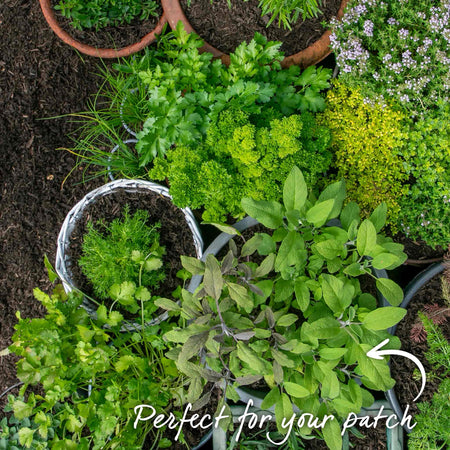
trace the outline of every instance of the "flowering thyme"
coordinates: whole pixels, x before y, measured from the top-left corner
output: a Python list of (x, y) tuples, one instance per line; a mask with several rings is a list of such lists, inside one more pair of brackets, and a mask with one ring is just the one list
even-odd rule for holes
[(433, 107), (438, 100), (449, 101), (450, 85), (450, 0), (406, 0), (389, 2), (377, 0), (353, 0), (349, 4), (341, 21), (332, 20), (331, 48), (335, 51), (338, 66), (342, 69), (340, 79), (349, 86), (359, 87), (365, 96), (392, 98), (403, 104), (413, 116)]

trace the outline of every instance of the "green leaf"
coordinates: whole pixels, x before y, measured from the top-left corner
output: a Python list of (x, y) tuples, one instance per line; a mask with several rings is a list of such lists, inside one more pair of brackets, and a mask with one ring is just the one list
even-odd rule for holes
[(262, 234), (256, 234), (248, 240), (243, 246), (241, 252), (241, 256), (244, 257), (252, 255), (258, 248), (260, 244), (261, 244), (263, 239)]
[(241, 307), (245, 309), (253, 307), (253, 301), (248, 292), (246, 288), (242, 286), (235, 283), (228, 282), (227, 285), (230, 297)]
[(385, 278), (378, 278), (376, 281), (376, 287), (386, 299), (392, 306), (396, 306), (400, 305), (403, 299), (403, 292), (401, 288), (393, 281), (389, 279)]
[(358, 230), (357, 237), (357, 250), (360, 256), (369, 255), (371, 251), (375, 248), (376, 244), (376, 230), (373, 224), (370, 220), (366, 219), (362, 223)]
[(147, 259), (144, 264), (144, 269), (149, 272), (152, 271), (156, 270), (162, 267), (163, 263), (162, 258), (152, 257), (148, 259)]
[(341, 297), (344, 286), (344, 282), (334, 276), (328, 274), (324, 274), (320, 277), (323, 295), (325, 302), (331, 310), (335, 313), (339, 313), (343, 311), (343, 308), (341, 304)]
[(321, 227), (327, 222), (328, 218), (334, 207), (334, 199), (330, 199), (322, 202), (318, 202), (311, 208), (307, 211), (306, 216), (307, 221), (311, 223), (316, 227)]
[(353, 202), (349, 202), (343, 209), (340, 216), (340, 220), (343, 228), (348, 231), (352, 223), (356, 220), (356, 226), (360, 221), (360, 209), (357, 203)]
[(323, 428), (323, 434), (325, 442), (330, 450), (342, 450), (342, 439), (340, 426), (336, 419), (333, 417), (329, 420), (328, 420)]
[(53, 283), (57, 278), (58, 280), (58, 275), (54, 269), (47, 256), (46, 254), (44, 257), (44, 264), (48, 272), (49, 280)]
[(220, 298), (222, 292), (223, 286), (223, 280), (220, 267), (218, 262), (212, 254), (208, 254), (206, 258), (205, 271), (204, 278), (203, 282), (204, 288), (207, 294), (217, 300)]
[(24, 419), (28, 417), (32, 414), (33, 410), (33, 405), (24, 402), (20, 400), (16, 399), (13, 403), (12, 407), (14, 412), (14, 416), (18, 419), (20, 420)]
[(276, 256), (274, 253), (272, 253), (268, 255), (256, 269), (255, 272), (255, 278), (259, 278), (263, 277), (268, 274), (273, 270)]
[(321, 397), (326, 398), (333, 399), (338, 397), (340, 393), (340, 385), (339, 381), (335, 372), (331, 370), (327, 370), (324, 377), (321, 382)]
[(112, 327), (119, 325), (123, 320), (123, 316), (120, 312), (116, 311), (112, 311), (109, 315), (109, 320), (108, 318), (107, 324)]
[(266, 366), (265, 361), (258, 356), (253, 350), (241, 341), (237, 342), (237, 356), (243, 361), (247, 363), (250, 367), (252, 371), (261, 374), (266, 374)]
[(126, 371), (130, 366), (134, 364), (134, 357), (131, 355), (125, 355), (121, 357), (120, 357), (115, 364), (116, 371), (120, 373)]
[(275, 386), (275, 387), (271, 389), (267, 395), (264, 398), (261, 404), (261, 409), (266, 410), (268, 409), (273, 405), (280, 399), (281, 395), (278, 386)]
[(281, 366), (290, 368), (294, 368), (295, 364), (293, 360), (289, 359), (284, 353), (273, 348), (272, 347), (271, 352), (273, 357)]
[(284, 208), (279, 202), (261, 200), (257, 201), (250, 198), (244, 198), (241, 202), (243, 210), (249, 215), (265, 226), (272, 229), (280, 227), (282, 223), (284, 214)]
[(385, 360), (379, 360), (367, 357), (367, 351), (371, 350), (371, 346), (364, 344), (360, 344), (358, 347), (358, 356), (357, 361), (360, 371), (364, 376), (362, 379), (363, 383), (371, 389), (386, 391), (392, 388), (394, 383), (390, 375), (390, 368)]
[(107, 309), (105, 305), (100, 305), (97, 310), (97, 318), (100, 322), (105, 323), (106, 323), (107, 319)]
[(209, 336), (209, 331), (204, 332), (200, 333), (190, 336), (184, 344), (178, 358), (178, 362), (185, 362), (198, 354), (205, 344)]
[(31, 448), (31, 446), (33, 442), (34, 434), (34, 430), (31, 429), (27, 427), (23, 427), (18, 430), (19, 442), (19, 443), (27, 448)]
[(346, 267), (343, 272), (346, 274), (351, 276), (352, 277), (356, 277), (365, 273), (365, 272), (362, 268), (361, 269), (362, 265), (361, 263), (353, 263)]
[(181, 262), (184, 268), (189, 272), (194, 275), (203, 275), (205, 270), (205, 263), (196, 258), (185, 256), (181, 256)]
[(225, 224), (218, 223), (212, 222), (202, 222), (202, 224), (207, 225), (211, 225), (215, 227), (226, 234), (235, 235), (241, 236), (241, 232), (240, 232), (235, 228), (229, 225)]
[(298, 279), (295, 282), (294, 288), (297, 304), (299, 308), (302, 312), (306, 311), (310, 304), (310, 292), (306, 284), (302, 280)]
[(276, 323), (277, 327), (278, 326), (288, 327), (294, 323), (298, 320), (298, 317), (294, 314), (290, 313), (292, 314), (287, 314), (280, 317)]
[(136, 290), (135, 295), (136, 299), (137, 299), (143, 302), (147, 301), (151, 299), (151, 295), (149, 291), (146, 287), (142, 286), (139, 286)]
[(399, 322), (405, 316), (407, 311), (403, 308), (393, 307), (382, 307), (368, 313), (364, 318), (363, 323), (368, 329), (375, 330), (384, 330), (389, 328), (393, 326)]
[(369, 218), (369, 219), (373, 224), (378, 234), (385, 224), (387, 216), (387, 206), (385, 202), (382, 202), (373, 212)]
[(294, 166), (290, 172), (284, 184), (283, 191), (283, 200), (285, 207), (287, 211), (292, 211), (294, 210), (299, 211), (304, 205), (306, 201), (308, 192), (307, 186), (302, 173), (298, 167)]
[(297, 398), (303, 398), (307, 397), (311, 394), (308, 389), (295, 383), (289, 382), (285, 382), (284, 381), (283, 386), (286, 392), (291, 396)]
[(376, 256), (375, 256), (371, 262), (373, 267), (380, 270), (385, 269), (399, 262), (399, 257), (393, 254), (389, 253), (382, 253)]
[(169, 299), (165, 298), (157, 298), (154, 303), (157, 307), (170, 311), (180, 311), (181, 307), (175, 302)]
[(332, 360), (339, 359), (349, 350), (346, 348), (330, 348), (324, 347), (326, 348), (322, 348), (319, 352), (320, 357), (326, 360)]
[(278, 430), (285, 433), (288, 431), (280, 426), (284, 417), (287, 421), (292, 417), (293, 413), (293, 409), (292, 404), (287, 394), (283, 393), (277, 401), (275, 405), (275, 414)]
[(344, 247), (341, 243), (335, 240), (328, 240), (322, 241), (315, 244), (315, 248), (319, 254), (327, 260), (331, 260), (339, 256), (343, 253)]
[(293, 294), (294, 290), (294, 282), (293, 280), (289, 280), (279, 279), (275, 284), (275, 296), (274, 301), (277, 302), (285, 301), (287, 299)]
[(300, 264), (306, 260), (306, 253), (304, 250), (304, 243), (303, 239), (299, 233), (295, 231), (290, 231), (283, 240), (279, 248), (277, 256), (275, 262), (275, 270), (279, 272), (288, 267), (293, 265)]
[(341, 180), (330, 185), (325, 188), (319, 196), (318, 202), (323, 202), (327, 200), (333, 200), (333, 207), (331, 211), (328, 216), (328, 219), (337, 218), (341, 212), (342, 206), (346, 196), (346, 192), (345, 181)]

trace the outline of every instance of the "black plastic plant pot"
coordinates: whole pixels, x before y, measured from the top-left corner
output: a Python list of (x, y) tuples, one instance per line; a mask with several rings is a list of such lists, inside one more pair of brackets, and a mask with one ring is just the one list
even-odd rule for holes
[[(443, 263), (436, 263), (421, 272), (407, 285), (404, 291), (404, 299), (400, 306), (401, 307), (406, 309), (412, 299), (418, 291), (434, 277), (443, 271), (445, 267)], [(392, 409), (397, 416), (399, 420), (403, 420), (404, 412), (400, 405), (395, 392), (395, 387), (386, 392), (386, 396), (390, 404)], [(395, 335), (397, 324), (388, 330), (390, 334)], [(406, 432), (410, 433), (412, 430), (406, 422), (403, 426)], [(388, 302), (384, 298), (384, 306), (390, 306)]]

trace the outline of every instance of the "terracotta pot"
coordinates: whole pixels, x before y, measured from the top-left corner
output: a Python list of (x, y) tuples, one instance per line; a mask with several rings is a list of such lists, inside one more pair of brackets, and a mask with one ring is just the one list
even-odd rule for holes
[(51, 28), (60, 39), (82, 53), (91, 56), (103, 58), (113, 58), (126, 57), (143, 49), (155, 40), (156, 34), (160, 34), (164, 25), (167, 21), (166, 16), (163, 12), (154, 30), (147, 34), (138, 42), (120, 49), (104, 48), (98, 48), (79, 42), (72, 37), (65, 31), (61, 27), (58, 22), (53, 7), (52, 9), (51, 0), (39, 0), (42, 11), (47, 22)]
[[(305, 49), (297, 53), (287, 57), (282, 62), (282, 66), (286, 68), (292, 65), (298, 65), (303, 68), (316, 64), (325, 58), (331, 53), (330, 47), (330, 37), (331, 31), (327, 30), (318, 40)], [(187, 32), (196, 32), (186, 17), (180, 4), (179, 0), (161, 0), (162, 7), (171, 28), (175, 29), (178, 22), (182, 21)], [(229, 65), (230, 61), (229, 55), (225, 54), (206, 42), (200, 50), (210, 52), (216, 57), (221, 59), (224, 64)], [(342, 19), (348, 0), (342, 0), (340, 8), (337, 14), (337, 18)]]

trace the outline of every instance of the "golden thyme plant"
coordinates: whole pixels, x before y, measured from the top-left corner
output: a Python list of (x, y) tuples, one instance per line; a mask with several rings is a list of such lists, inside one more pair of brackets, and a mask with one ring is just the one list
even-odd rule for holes
[(337, 177), (346, 179), (349, 198), (359, 203), (362, 209), (362, 213), (366, 215), (384, 200), (388, 207), (388, 223), (395, 224), (400, 209), (399, 201), (406, 193), (408, 188), (403, 185), (408, 178), (406, 174), (400, 154), (402, 145), (407, 136), (407, 130), (403, 127), (402, 123), (405, 118), (403, 114), (394, 110), (390, 106), (366, 101), (358, 90), (349, 88), (339, 83), (335, 83), (334, 89), (330, 90), (327, 97), (327, 110), (317, 119), (328, 126), (332, 132), (332, 148), (335, 154), (333, 165), (338, 171)]

